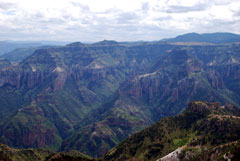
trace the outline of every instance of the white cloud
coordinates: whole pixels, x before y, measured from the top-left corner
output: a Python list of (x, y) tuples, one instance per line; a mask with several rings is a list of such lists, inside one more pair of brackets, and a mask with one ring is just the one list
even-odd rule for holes
[(0, 0), (0, 40), (8, 39), (17, 40), (46, 40), (79, 41), (98, 41), (104, 39), (114, 39), (119, 41), (150, 40), (158, 40), (166, 37), (170, 37), (189, 32), (219, 32), (219, 31), (240, 33), (240, 0), (192, 0), (190, 1), (176, 0), (90, 0)]

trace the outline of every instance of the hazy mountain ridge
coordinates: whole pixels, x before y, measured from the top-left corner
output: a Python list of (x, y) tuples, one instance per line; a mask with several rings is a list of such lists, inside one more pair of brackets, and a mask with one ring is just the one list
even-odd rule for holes
[(18, 42), (12, 42), (0, 41), (0, 47), (1, 51), (0, 52), (0, 56), (17, 48), (31, 47), (35, 47), (43, 45), (40, 43), (30, 43), (32, 42), (26, 43), (22, 42), (16, 43)]
[(22, 61), (33, 54), (35, 51), (35, 50), (47, 48), (53, 48), (58, 46), (51, 46), (45, 45), (47, 46), (30, 47), (24, 48), (17, 48), (0, 56), (0, 60), (3, 59), (7, 59), (13, 63), (18, 63)]
[(240, 35), (236, 34), (228, 33), (206, 33), (202, 34), (194, 33), (186, 33), (188, 34), (181, 35), (174, 38), (164, 39), (160, 41), (167, 42), (204, 42), (220, 44), (229, 43), (240, 42)]

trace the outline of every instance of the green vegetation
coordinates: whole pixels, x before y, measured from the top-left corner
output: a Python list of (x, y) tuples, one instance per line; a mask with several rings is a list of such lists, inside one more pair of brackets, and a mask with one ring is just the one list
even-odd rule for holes
[(1, 144), (0, 145), (0, 160), (9, 161), (61, 161), (70, 161), (68, 160), (77, 161), (93, 161), (96, 159), (93, 159), (88, 156), (76, 151), (64, 152), (55, 153), (47, 150), (37, 149), (19, 149), (9, 148), (8, 146)]
[[(239, 141), (240, 137), (240, 110), (230, 104), (223, 106), (218, 103), (211, 103), (199, 101), (195, 101), (190, 103), (188, 108), (182, 113), (174, 117), (167, 117), (160, 120), (155, 124), (133, 135), (112, 149), (105, 155), (101, 158), (97, 159), (93, 159), (88, 156), (77, 151), (61, 152), (52, 152), (47, 150), (35, 149), (18, 149), (10, 148), (5, 145), (0, 145), (0, 159), (16, 161), (34, 160), (39, 161), (51, 161), (60, 160), (64, 161), (73, 160), (92, 161), (97, 160), (101, 161), (122, 160), (137, 160), (141, 161), (150, 160), (156, 160), (168, 154), (178, 148), (182, 148), (177, 157), (183, 161), (190, 161), (215, 160), (219, 161), (230, 157), (233, 160), (238, 160), (240, 157), (239, 149), (240, 145)], [(90, 141), (79, 140), (78, 145), (82, 145), (92, 143), (92, 147), (104, 146), (109, 149), (107, 140), (101, 140), (99, 135), (104, 135), (104, 137), (112, 136), (114, 135), (109, 133), (113, 128), (108, 127), (102, 123), (102, 124), (95, 125), (96, 130), (92, 133)], [(71, 138), (79, 137), (79, 135), (75, 135)], [(87, 126), (85, 130), (90, 129)], [(82, 131), (82, 133), (86, 133), (86, 131)], [(86, 137), (81, 139), (87, 139), (87, 135)], [(110, 138), (113, 140), (118, 138)], [(71, 140), (67, 140), (67, 142), (71, 142)], [(118, 141), (116, 139), (115, 145)], [(97, 142), (102, 141), (101, 144)]]
[[(230, 105), (228, 105), (221, 107), (219, 103), (211, 103), (199, 101), (195, 101), (190, 103), (188, 109), (178, 116), (167, 118), (162, 119), (152, 126), (147, 128), (140, 132), (133, 135), (129, 138), (123, 142), (118, 145), (107, 153), (103, 158), (103, 160), (125, 160), (133, 158), (136, 158), (140, 160), (155, 160), (160, 158), (164, 156), (178, 148), (186, 146), (181, 152), (179, 157), (184, 158), (195, 158), (202, 154), (205, 156), (200, 147), (207, 148), (207, 150), (211, 149), (222, 144), (230, 143), (240, 139), (239, 131), (240, 127), (240, 110)], [(228, 118), (232, 117), (232, 119)]]

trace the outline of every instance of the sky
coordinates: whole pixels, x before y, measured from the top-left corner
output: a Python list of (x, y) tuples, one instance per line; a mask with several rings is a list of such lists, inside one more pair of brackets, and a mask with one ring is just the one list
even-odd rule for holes
[(193, 32), (201, 33), (222, 32), (230, 32), (240, 34), (240, 0), (0, 0), (0, 40), (34, 41), (41, 40), (66, 41), (97, 42), (101, 40), (132, 41), (144, 40), (149, 41), (173, 37), (183, 34)]

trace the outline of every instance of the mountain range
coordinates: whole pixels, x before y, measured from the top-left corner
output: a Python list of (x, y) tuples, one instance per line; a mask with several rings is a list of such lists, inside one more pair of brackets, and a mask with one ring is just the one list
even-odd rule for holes
[[(179, 37), (185, 37), (184, 43), (178, 37), (173, 40), (168, 40), (152, 42), (122, 43), (106, 40), (91, 44), (85, 44), (77, 42), (63, 46), (29, 48), (25, 49), (17, 49), (5, 55), (0, 61), (0, 142), (14, 148), (45, 148), (48, 157), (49, 153), (56, 155), (56, 151), (66, 151), (77, 150), (93, 157), (101, 157), (112, 160), (124, 158), (133, 158), (147, 160), (157, 159), (183, 145), (182, 140), (173, 140), (178, 138), (172, 138), (173, 132), (177, 128), (169, 125), (173, 122), (182, 126), (178, 132), (187, 136), (181, 136), (185, 146), (192, 141), (193, 134), (200, 132), (195, 129), (190, 129), (200, 126), (190, 120), (191, 128), (185, 126), (185, 113), (190, 116), (192, 112), (183, 112), (189, 103), (195, 100), (200, 100), (200, 105), (195, 101), (190, 105), (214, 110), (217, 114), (221, 106), (201, 101), (218, 102), (225, 104), (230, 103), (234, 106), (240, 107), (239, 81), (240, 77), (240, 44), (235, 34), (208, 34), (200, 39), (195, 38), (196, 34), (187, 34)], [(170, 139), (165, 148), (165, 140), (160, 140), (159, 146), (151, 146), (153, 141), (139, 144), (134, 140), (144, 141), (145, 136), (144, 131), (151, 130), (145, 133), (149, 135), (152, 130), (157, 130), (156, 135), (163, 130), (162, 127), (156, 128), (155, 122), (165, 117), (174, 116), (180, 113), (174, 121), (166, 122), (166, 126), (170, 127), (168, 132), (170, 136), (162, 139)], [(233, 107), (226, 105), (226, 110), (230, 110), (232, 117), (238, 117), (238, 111), (234, 108), (235, 112), (231, 111)], [(216, 144), (212, 148), (224, 143), (229, 143), (238, 139), (238, 132), (236, 137)], [(130, 141), (132, 145), (143, 149), (132, 151), (126, 148), (131, 146)], [(192, 35), (194, 39), (186, 39)], [(204, 120), (210, 116), (204, 115)], [(205, 137), (205, 131), (200, 135)], [(211, 138), (205, 142), (211, 143)], [(137, 132), (142, 131), (140, 137)], [(82, 156), (79, 152), (72, 152)], [(109, 150), (119, 144), (115, 149)], [(10, 148), (3, 145), (5, 149)], [(154, 148), (157, 151), (155, 155)]]
[[(51, 41), (0, 41), (0, 56), (1, 56), (16, 49), (21, 48), (21, 49), (24, 48), (24, 49), (31, 48), (35, 48), (37, 47), (49, 45), (54, 46), (59, 46), (68, 44), (67, 42)], [(24, 53), (24, 52), (25, 51), (21, 52)]]
[(231, 33), (206, 33), (202, 34), (194, 33), (187, 33), (187, 34), (176, 36), (178, 37), (166, 39), (164, 39), (160, 41), (173, 42), (204, 42), (218, 44), (230, 43), (239, 42), (240, 40), (240, 35)]

